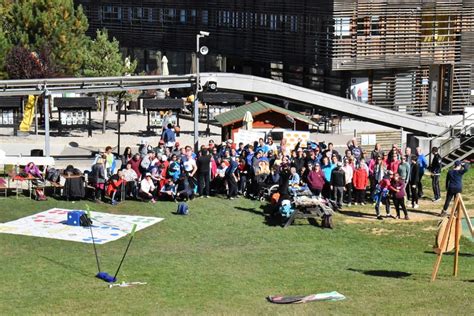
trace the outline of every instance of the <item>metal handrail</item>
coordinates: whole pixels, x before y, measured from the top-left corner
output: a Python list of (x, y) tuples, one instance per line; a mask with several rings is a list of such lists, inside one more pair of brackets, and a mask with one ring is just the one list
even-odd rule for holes
[[(470, 137), (466, 139), (458, 145), (451, 150), (450, 153), (451, 153), (457, 150), (462, 147), (465, 143), (469, 142), (474, 136), (471, 135)], [(446, 157), (450, 154), (448, 153), (449, 154), (444, 157)]]
[[(451, 125), (443, 131), (443, 132), (432, 138), (433, 140), (438, 138), (442, 136), (448, 132), (452, 131), (455, 127), (462, 123), (463, 124), (465, 120), (472, 117), (473, 120), (474, 118), (474, 113), (473, 113), (466, 117), (463, 117), (463, 119), (456, 123), (452, 125)], [(431, 150), (431, 145), (430, 148)], [(470, 125), (472, 125), (471, 123)]]
[[(474, 120), (474, 113), (466, 117), (463, 117), (463, 119), (453, 125), (451, 125), (445, 130), (441, 133), (434, 137), (430, 139), (430, 143), (429, 145), (430, 151), (428, 155), (429, 157), (429, 162), (431, 165), (432, 156), (431, 152), (433, 147), (433, 141), (438, 138), (442, 137), (444, 135), (448, 132), (450, 132), (450, 136), (449, 139), (439, 145), (440, 150), (444, 145), (445, 145), (453, 140), (453, 139), (458, 137), (464, 131), (466, 131), (474, 125), (474, 123), (472, 123), (466, 126), (462, 126), (462, 127), (459, 131), (459, 132), (453, 135), (453, 131), (458, 125), (463, 124), (468, 119), (472, 117)], [(458, 148), (460, 147), (456, 147), (456, 149)]]

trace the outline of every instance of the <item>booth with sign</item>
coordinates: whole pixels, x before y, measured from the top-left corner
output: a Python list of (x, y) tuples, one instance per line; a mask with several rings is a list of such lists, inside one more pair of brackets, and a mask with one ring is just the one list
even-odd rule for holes
[(22, 97), (0, 97), (0, 127), (5, 128), (13, 128), (13, 133), (16, 137), (17, 134), (22, 106)]
[(92, 136), (92, 126), (91, 111), (97, 109), (96, 100), (94, 97), (74, 97), (70, 98), (55, 98), (54, 103), (58, 110), (59, 117), (58, 132), (61, 133), (67, 129), (87, 129), (89, 138)]
[(179, 115), (184, 106), (184, 101), (181, 99), (143, 99), (143, 106), (147, 113), (147, 132), (150, 133), (156, 130), (161, 130), (165, 127), (170, 123), (175, 126), (179, 126)]

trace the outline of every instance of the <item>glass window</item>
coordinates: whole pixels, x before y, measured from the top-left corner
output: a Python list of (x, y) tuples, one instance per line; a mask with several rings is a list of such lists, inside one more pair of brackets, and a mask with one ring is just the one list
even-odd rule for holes
[(208, 23), (209, 18), (209, 14), (207, 10), (203, 10), (201, 13), (202, 20), (202, 24), (203, 24), (207, 25)]
[(168, 8), (169, 9), (164, 9), (164, 16), (163, 16), (165, 24), (166, 23), (174, 23), (176, 18), (176, 9)]
[(185, 24), (186, 22), (186, 10), (182, 9), (181, 11), (180, 9), (180, 23)]
[(276, 30), (277, 28), (277, 19), (276, 15), (272, 14), (270, 14), (270, 29), (272, 30)]
[(380, 35), (380, 31), (381, 25), (379, 16), (371, 16), (371, 22), (370, 35), (375, 36), (376, 36)]
[(341, 17), (333, 19), (335, 20), (335, 28), (334, 35), (339, 38), (348, 37), (350, 36), (350, 23), (351, 19), (348, 17)]
[(114, 21), (121, 20), (122, 16), (122, 14), (121, 7), (120, 7), (108, 5), (102, 7), (102, 20), (105, 21)]
[(290, 31), (293, 32), (298, 32), (298, 17), (296, 16), (291, 16), (290, 19)]

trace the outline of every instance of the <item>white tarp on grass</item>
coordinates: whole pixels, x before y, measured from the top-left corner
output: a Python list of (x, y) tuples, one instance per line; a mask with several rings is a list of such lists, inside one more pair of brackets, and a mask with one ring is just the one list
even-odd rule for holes
[[(14, 234), (65, 240), (87, 243), (92, 243), (91, 233), (89, 227), (74, 226), (66, 225), (67, 217), (67, 213), (73, 210), (55, 208), (30, 216), (21, 218), (17, 220), (0, 224), (0, 233)], [(95, 243), (100, 244), (104, 244), (116, 240), (125, 236), (132, 231), (133, 223), (137, 225), (136, 231), (138, 231), (155, 224), (163, 220), (163, 218), (139, 216), (111, 214), (91, 211), (91, 215), (93, 223), (92, 227)]]

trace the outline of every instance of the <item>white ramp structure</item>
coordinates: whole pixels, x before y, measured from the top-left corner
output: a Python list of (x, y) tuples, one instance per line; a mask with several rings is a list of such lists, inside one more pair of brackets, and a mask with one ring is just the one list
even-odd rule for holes
[(231, 91), (246, 94), (274, 97), (288, 100), (298, 103), (310, 106), (314, 106), (362, 120), (394, 128), (402, 128), (407, 131), (422, 135), (437, 135), (445, 131), (447, 126), (422, 117), (418, 117), (395, 111), (375, 106), (320, 92), (302, 87), (265, 78), (248, 75), (229, 73), (200, 73), (201, 86), (205, 86), (212, 82), (216, 83), (219, 91)]

